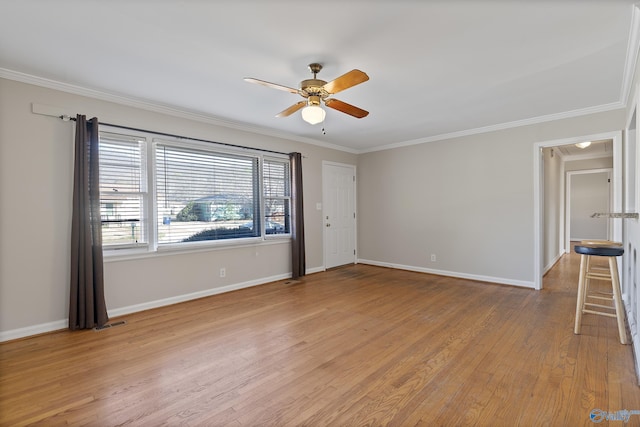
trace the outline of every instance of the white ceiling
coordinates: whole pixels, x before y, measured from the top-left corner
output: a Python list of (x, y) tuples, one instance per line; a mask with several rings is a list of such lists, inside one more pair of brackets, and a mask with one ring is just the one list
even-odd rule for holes
[[(128, 99), (202, 115), (248, 129), (314, 143), (336, 145), (355, 152), (427, 141), (440, 137), (615, 108), (623, 107), (632, 65), (626, 64), (634, 0), (468, 0), (464, 1), (372, 0), (273, 0), (269, 1), (69, 0), (0, 0), (0, 76), (19, 79), (33, 76)], [(302, 121), (299, 113), (287, 118), (274, 118), (278, 112), (302, 99), (297, 95), (243, 82), (245, 76), (294, 87), (311, 76), (306, 66), (313, 61), (325, 65), (318, 77), (328, 81), (354, 68), (365, 71), (371, 80), (337, 94), (336, 98), (370, 111), (369, 116), (360, 120), (328, 108), (324, 135), (320, 125), (312, 126)]]
[(579, 160), (587, 158), (613, 157), (613, 140), (609, 139), (592, 141), (592, 144), (585, 148), (578, 148), (575, 144), (571, 144), (555, 147), (563, 157), (566, 160)]

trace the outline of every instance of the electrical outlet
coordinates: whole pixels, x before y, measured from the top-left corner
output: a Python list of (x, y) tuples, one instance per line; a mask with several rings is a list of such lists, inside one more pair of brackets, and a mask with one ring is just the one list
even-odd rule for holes
[(220, 268), (220, 277), (225, 277), (226, 275), (226, 269), (224, 268)]
[(431, 260), (432, 262), (436, 262), (436, 254), (431, 254)]

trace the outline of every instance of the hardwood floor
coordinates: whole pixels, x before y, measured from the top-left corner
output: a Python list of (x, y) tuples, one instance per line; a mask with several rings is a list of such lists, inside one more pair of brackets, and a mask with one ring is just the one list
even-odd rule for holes
[[(591, 426), (590, 411), (640, 410), (640, 393), (634, 373), (632, 347), (619, 344), (615, 319), (585, 315), (581, 335), (573, 335), (578, 269), (577, 256), (565, 256), (545, 278), (545, 290), (538, 291), (361, 265), (350, 266), (308, 276), (299, 282), (279, 282), (126, 316), (126, 325), (99, 331), (61, 332), (0, 344), (0, 425), (116, 425), (293, 426), (297, 425), (494, 426)], [(640, 425), (640, 415), (632, 415), (627, 425)], [(604, 421), (599, 425), (624, 425), (622, 421)]]

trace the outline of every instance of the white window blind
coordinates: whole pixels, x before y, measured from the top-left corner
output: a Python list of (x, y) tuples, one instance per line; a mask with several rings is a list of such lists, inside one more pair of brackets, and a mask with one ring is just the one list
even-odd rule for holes
[(146, 182), (146, 163), (144, 146), (145, 140), (122, 135), (101, 132), (99, 145), (100, 191), (100, 202), (102, 225), (103, 246), (126, 246), (146, 244), (148, 240), (147, 225), (145, 218), (145, 201), (147, 193)]
[(157, 144), (155, 151), (156, 172), (157, 236), (159, 245), (199, 241), (258, 237), (261, 235), (260, 229), (258, 157), (230, 154), (171, 145)]
[(289, 162), (285, 160), (265, 158), (263, 168), (264, 203), (265, 229), (265, 234), (290, 234), (290, 191), (291, 193)]

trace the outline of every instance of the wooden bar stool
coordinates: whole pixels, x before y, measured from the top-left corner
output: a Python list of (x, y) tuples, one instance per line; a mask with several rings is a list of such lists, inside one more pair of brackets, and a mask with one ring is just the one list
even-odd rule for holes
[[(609, 266), (605, 267), (601, 266), (592, 266), (590, 261), (591, 261), (590, 255), (586, 260), (587, 265), (586, 270), (588, 274), (589, 272), (596, 273), (600, 273), (607, 276), (610, 281), (610, 270)], [(613, 246), (619, 247), (623, 247), (623, 243), (607, 240), (582, 240), (579, 244), (584, 245)], [(588, 278), (585, 282), (585, 295), (587, 295), (589, 291), (589, 282)], [(613, 293), (608, 293), (609, 296), (612, 297)]]
[[(574, 333), (580, 334), (582, 315), (586, 313), (616, 318), (621, 344), (627, 344), (624, 310), (621, 298), (621, 292), (616, 257), (621, 256), (624, 252), (622, 245), (616, 242), (602, 241), (597, 242), (593, 241), (589, 243), (582, 243), (574, 247), (575, 252), (581, 255), (580, 269)], [(609, 281), (612, 287), (612, 295), (593, 293), (589, 291), (589, 283), (590, 279)], [(589, 258), (593, 256), (608, 257), (609, 270), (591, 267)], [(604, 305), (599, 301), (611, 301), (613, 305)]]

